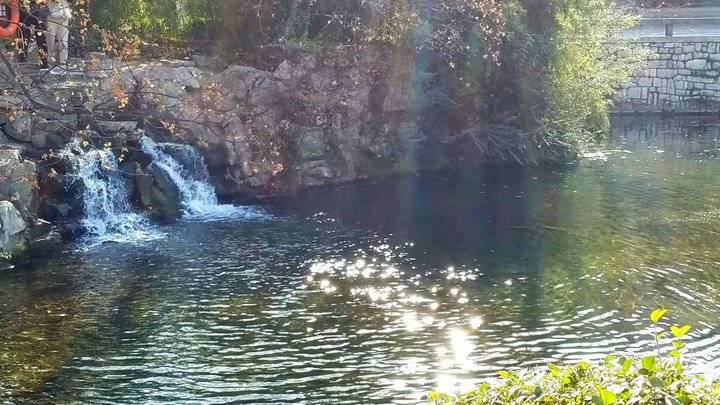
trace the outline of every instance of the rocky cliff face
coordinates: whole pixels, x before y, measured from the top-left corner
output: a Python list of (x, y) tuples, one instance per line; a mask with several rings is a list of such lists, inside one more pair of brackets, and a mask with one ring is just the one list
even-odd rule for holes
[(18, 150), (5, 149), (0, 151), (0, 257), (18, 256), (24, 254), (28, 248), (27, 244), (29, 224), (33, 223), (37, 214), (37, 177), (34, 163), (24, 161)]
[(136, 103), (150, 115), (166, 115), (169, 121), (178, 123), (169, 128), (174, 135), (183, 138), (202, 150), (220, 193), (227, 196), (246, 197), (292, 192), (301, 188), (349, 181), (379, 174), (417, 169), (417, 161), (414, 154), (422, 140), (410, 117), (412, 56), (389, 54), (378, 47), (340, 47), (324, 52), (287, 54), (272, 72), (238, 65), (212, 71), (176, 62), (174, 66), (151, 64), (137, 67), (123, 77), (123, 87), (138, 89)]
[(0, 149), (0, 258), (19, 257), (29, 253), (38, 253), (43, 251), (46, 247), (60, 244), (60, 233), (46, 221), (38, 218), (38, 209), (39, 205), (38, 190), (39, 189), (36, 165), (24, 159), (18, 150), (12, 149)]
[[(17, 108), (19, 96), (0, 96), (0, 151), (0, 251), (4, 256), (46, 250), (62, 236), (67, 239), (77, 237), (83, 208), (70, 158), (58, 152), (72, 140), (86, 149), (105, 149), (115, 154), (132, 206), (163, 222), (180, 216), (179, 192), (138, 145), (143, 133), (156, 139), (191, 144), (203, 154), (218, 193), (228, 198), (245, 199), (291, 193), (307, 187), (346, 182), (380, 175), (451, 166), (459, 148), (444, 150), (439, 139), (426, 139), (416, 126), (413, 97), (425, 97), (413, 89), (414, 55), (371, 46), (344, 46), (324, 50), (298, 51), (271, 48), (255, 67), (227, 65), (205, 56), (183, 61), (158, 61), (124, 64), (99, 55), (77, 63), (85, 67), (60, 76), (36, 77), (32, 94), (52, 111)], [(474, 153), (461, 146), (463, 153), (473, 154), (473, 164), (488, 160), (486, 147)]]

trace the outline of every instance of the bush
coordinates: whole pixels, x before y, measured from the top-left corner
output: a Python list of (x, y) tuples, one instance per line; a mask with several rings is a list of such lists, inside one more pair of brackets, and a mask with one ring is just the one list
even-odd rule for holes
[(568, 142), (581, 146), (604, 136), (609, 130), (608, 110), (611, 98), (618, 87), (629, 82), (630, 74), (640, 68), (646, 54), (621, 38), (623, 30), (635, 24), (635, 18), (610, 0), (549, 0), (554, 12), (556, 27), (550, 38), (553, 56), (550, 64), (548, 77), (550, 110), (546, 122), (546, 130), (564, 138)]
[[(564, 160), (576, 150), (590, 148), (609, 132), (608, 110), (617, 88), (629, 82), (631, 73), (642, 66), (646, 53), (622, 39), (622, 31), (635, 23), (635, 18), (610, 0), (513, 0), (501, 2), (481, 2), (485, 6), (468, 9), (474, 10), (476, 23), (470, 24), (452, 12), (434, 12), (434, 17), (428, 19), (433, 34), (418, 59), (426, 65), (418, 66), (429, 78), (419, 98), (420, 128), (427, 134), (446, 134), (444, 142), (454, 145), (458, 160), (468, 160), (463, 154), (477, 155), (475, 148), (505, 160), (521, 162), (537, 159)], [(463, 16), (470, 12), (455, 4), (450, 10), (460, 10)]]
[(194, 30), (208, 23), (211, 16), (208, 12), (212, 8), (211, 3), (204, 0), (94, 0), (90, 2), (89, 13), (92, 21), (104, 29), (115, 31), (123, 29), (141, 37), (144, 41), (161, 43), (171, 40), (188, 40)]
[[(595, 365), (585, 362), (569, 366), (550, 365), (545, 369), (522, 373), (500, 372), (500, 382), (482, 384), (471, 392), (455, 396), (432, 391), (428, 396), (429, 402), (437, 404), (470, 404), (483, 405), (506, 404), (594, 404), (602, 405), (623, 404), (703, 405), (720, 403), (720, 382), (710, 383), (702, 377), (688, 374), (682, 359), (684, 344), (681, 340), (690, 330), (690, 326), (672, 326), (668, 332), (661, 332), (656, 335), (658, 354), (636, 359), (609, 355), (601, 365)], [(661, 308), (653, 312), (650, 317), (656, 328), (667, 311)], [(663, 356), (660, 351), (660, 342), (667, 336), (672, 336), (670, 344), (671, 351)]]

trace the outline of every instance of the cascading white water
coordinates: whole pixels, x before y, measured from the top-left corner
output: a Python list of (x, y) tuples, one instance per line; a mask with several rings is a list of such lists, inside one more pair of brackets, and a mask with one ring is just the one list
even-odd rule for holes
[(114, 154), (109, 150), (89, 148), (82, 145), (81, 140), (75, 140), (64, 149), (63, 156), (73, 163), (74, 171), (71, 175), (79, 183), (83, 201), (84, 215), (82, 226), (92, 240), (98, 243), (111, 242), (126, 242), (156, 239), (163, 235), (154, 228), (144, 216), (132, 212), (128, 199), (124, 181), (118, 167), (118, 161)]
[[(179, 188), (182, 200), (183, 215), (184, 219), (201, 220), (216, 220), (230, 218), (237, 218), (254, 219), (266, 217), (262, 210), (252, 207), (237, 206), (219, 203), (217, 198), (216, 191), (211, 183), (207, 168), (201, 155), (192, 146), (172, 143), (157, 143), (145, 135), (140, 142), (141, 149), (153, 158), (153, 163), (163, 170)], [(182, 163), (170, 155), (166, 149), (171, 149), (183, 157)]]

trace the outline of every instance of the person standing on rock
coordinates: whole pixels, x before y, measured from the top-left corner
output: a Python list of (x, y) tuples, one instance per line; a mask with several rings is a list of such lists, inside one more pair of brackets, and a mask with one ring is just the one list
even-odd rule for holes
[(20, 6), (20, 32), (21, 34), (20, 53), (19, 57), (21, 62), (27, 62), (29, 57), (28, 53), (30, 46), (30, 42), (34, 39), (36, 44), (41, 65), (44, 69), (48, 67), (47, 56), (46, 23), (48, 11), (46, 5), (33, 4), (28, 7)]
[(48, 58), (49, 63), (53, 68), (57, 66), (63, 67), (67, 65), (69, 46), (69, 27), (72, 16), (72, 12), (68, 0), (48, 0), (49, 14), (47, 20), (47, 36)]

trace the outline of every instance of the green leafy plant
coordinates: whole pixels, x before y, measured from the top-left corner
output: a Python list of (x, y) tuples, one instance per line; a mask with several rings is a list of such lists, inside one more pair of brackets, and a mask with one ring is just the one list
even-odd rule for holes
[(550, 65), (548, 79), (550, 94), (549, 112), (546, 123), (548, 130), (556, 132), (568, 142), (583, 148), (604, 137), (609, 129), (608, 111), (613, 95), (619, 87), (629, 82), (630, 75), (641, 68), (646, 58), (646, 52), (623, 38), (622, 32), (636, 23), (636, 17), (612, 0), (548, 0), (554, 10), (556, 28), (552, 34), (553, 59)]
[[(500, 372), (498, 380), (481, 384), (471, 392), (458, 395), (436, 392), (428, 393), (428, 402), (438, 404), (471, 404), (484, 405), (507, 404), (589, 404), (597, 405), (636, 404), (700, 405), (720, 403), (720, 382), (710, 383), (702, 377), (688, 372), (682, 359), (684, 344), (681, 340), (692, 330), (689, 325), (672, 325), (667, 331), (661, 328), (660, 323), (667, 313), (667, 309), (657, 309), (650, 314), (650, 320), (655, 330), (656, 354), (638, 358), (610, 355), (601, 364), (595, 365), (585, 362), (567, 366), (549, 364), (547, 368), (519, 373), (504, 371)], [(666, 356), (661, 352), (661, 344), (668, 335), (672, 349)]]

